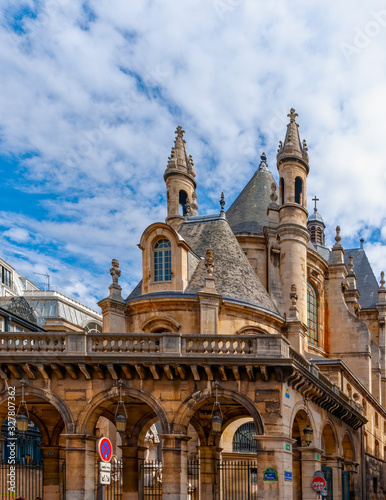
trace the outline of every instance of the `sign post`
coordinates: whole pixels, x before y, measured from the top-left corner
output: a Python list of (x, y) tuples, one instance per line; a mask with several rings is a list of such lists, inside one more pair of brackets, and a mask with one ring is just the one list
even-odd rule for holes
[(102, 437), (98, 442), (97, 446), (97, 450), (100, 458), (99, 464), (98, 477), (97, 496), (97, 500), (105, 500), (105, 485), (109, 485), (111, 482), (111, 461), (113, 454), (113, 449), (111, 441), (106, 437)]

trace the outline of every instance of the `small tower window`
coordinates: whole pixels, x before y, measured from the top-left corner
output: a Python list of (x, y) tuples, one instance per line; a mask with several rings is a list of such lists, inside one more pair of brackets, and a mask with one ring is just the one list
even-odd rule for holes
[(303, 202), (303, 191), (302, 193), (303, 184), (302, 180), (300, 177), (296, 177), (295, 182), (295, 203), (300, 204), (304, 203)]
[(233, 452), (244, 453), (257, 453), (257, 443), (253, 436), (257, 434), (256, 426), (254, 422), (247, 422), (239, 427), (235, 433), (233, 438), (232, 449)]
[(187, 215), (186, 212), (186, 204), (188, 197), (187, 193), (183, 190), (180, 190), (179, 193), (179, 205), (181, 206), (182, 210), (182, 214), (183, 216)]
[(154, 281), (171, 281), (171, 245), (169, 240), (165, 239), (162, 239), (157, 241), (154, 245), (153, 249), (154, 255)]
[(282, 206), (284, 203), (285, 188), (284, 183), (284, 179), (282, 178), (280, 178), (280, 186), (281, 202)]
[(315, 289), (308, 281), (307, 286), (307, 323), (308, 327), (309, 343), (316, 345), (318, 344), (318, 313), (317, 294)]

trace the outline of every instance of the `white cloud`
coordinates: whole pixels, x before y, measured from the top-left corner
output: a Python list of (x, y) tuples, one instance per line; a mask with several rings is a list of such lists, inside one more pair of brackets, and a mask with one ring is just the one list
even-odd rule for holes
[[(118, 257), (130, 287), (138, 277), (140, 253), (136, 246), (146, 225), (165, 216), (163, 173), (173, 140), (173, 130), (179, 121), (186, 131), (187, 149), (194, 157), (197, 175), (200, 211), (217, 211), (220, 191), (225, 192), (228, 207), (258, 165), (260, 152), (265, 149), (271, 169), (276, 176), (275, 155), (278, 141), (284, 138), (288, 110), (293, 105), (298, 111), (301, 137), (308, 139), (310, 160), (308, 195), (320, 197), (319, 209), (328, 227), (329, 242), (339, 222), (348, 246), (355, 246), (363, 233), (382, 234), (382, 241), (370, 243), (376, 269), (385, 252), (385, 213), (384, 196), (386, 177), (384, 166), (383, 138), (385, 134), (386, 68), (382, 62), (386, 35), (384, 4), (379, 1), (303, 2), (299, 0), (259, 2), (253, 0), (121, 1), (115, 2), (113, 10), (108, 0), (20, 2), (3, 1), (3, 19), (0, 34), (0, 154), (19, 160), (15, 173), (21, 198), (19, 213), (3, 213), (0, 221), (5, 229), (4, 251), (28, 272), (46, 253), (59, 270), (62, 257), (71, 263), (55, 277), (66, 290), (77, 289), (81, 300), (89, 302), (105, 294), (110, 258)], [(46, 212), (35, 217), (22, 202), (23, 190), (47, 195), (51, 200), (42, 202)], [(24, 32), (16, 34), (5, 21), (27, 5), (38, 14), (20, 22)], [(21, 251), (8, 240), (24, 245), (26, 254), (21, 258), (11, 252)], [(76, 286), (87, 271), (90, 289)], [(342, 46), (355, 48), (350, 59)], [(370, 38), (361, 45), (359, 32)]]

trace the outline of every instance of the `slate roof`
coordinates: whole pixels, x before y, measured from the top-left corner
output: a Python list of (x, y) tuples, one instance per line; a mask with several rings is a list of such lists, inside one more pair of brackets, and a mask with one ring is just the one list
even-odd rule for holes
[[(225, 298), (234, 299), (259, 306), (277, 313), (276, 307), (249, 262), (232, 231), (226, 219), (222, 217), (208, 219), (197, 217), (185, 221), (180, 228), (179, 233), (197, 255), (204, 257), (208, 248), (213, 251), (215, 264), (214, 271), (215, 285), (218, 292)], [(185, 293), (195, 293), (205, 286), (206, 269), (204, 265), (204, 260), (201, 260), (188, 285)]]
[(234, 232), (243, 232), (262, 233), (263, 227), (268, 225), (268, 219), (267, 210), (268, 206), (271, 202), (270, 197), (272, 190), (271, 185), (275, 180), (265, 163), (265, 168), (260, 166), (256, 171), (248, 183), (227, 211), (227, 218), (231, 227)]
[(355, 249), (345, 249), (344, 261), (347, 267), (349, 263), (349, 255), (353, 256), (354, 271), (357, 279), (357, 288), (360, 294), (359, 303), (362, 308), (368, 308), (375, 307), (376, 303), (378, 300), (378, 283), (373, 272), (365, 252), (363, 248)]

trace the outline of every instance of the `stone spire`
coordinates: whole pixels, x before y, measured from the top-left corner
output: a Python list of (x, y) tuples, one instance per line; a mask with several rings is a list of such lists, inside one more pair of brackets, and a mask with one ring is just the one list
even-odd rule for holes
[(278, 162), (286, 158), (298, 159), (305, 163), (307, 167), (309, 162), (307, 145), (305, 140), (303, 140), (303, 145), (301, 142), (298, 129), (299, 125), (295, 121), (298, 114), (296, 113), (294, 108), (291, 108), (290, 112), (287, 116), (291, 119), (287, 126), (287, 130), (284, 142), (284, 144), (280, 141), (278, 150), (277, 154), (277, 158)]
[(165, 174), (172, 169), (176, 169), (181, 172), (186, 174), (194, 178), (196, 175), (193, 161), (192, 156), (187, 154), (185, 146), (186, 142), (183, 137), (185, 132), (179, 124), (175, 132), (176, 134), (174, 145), (171, 150)]

